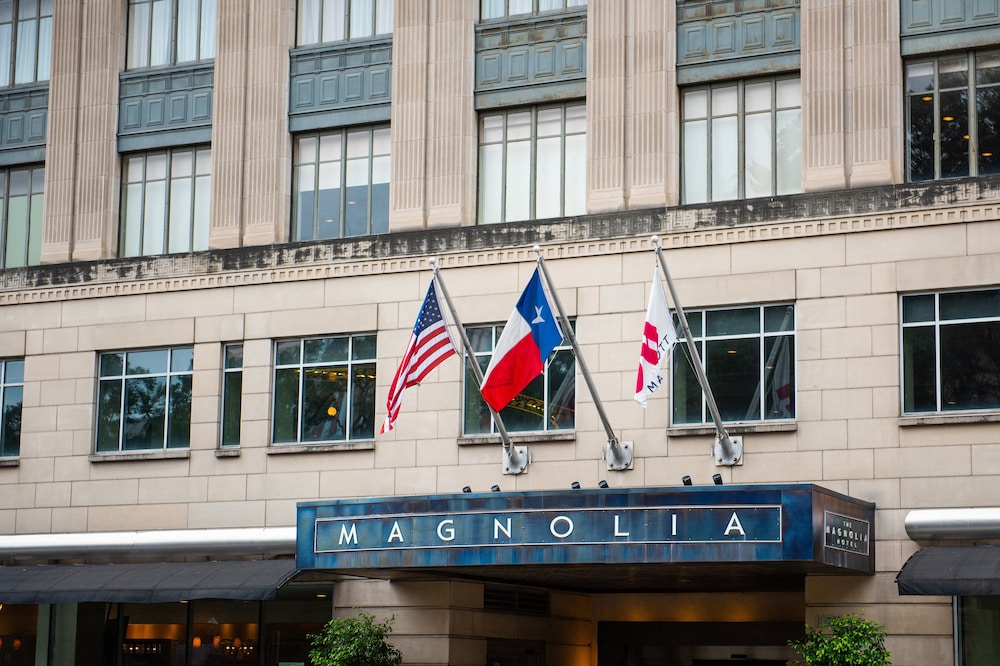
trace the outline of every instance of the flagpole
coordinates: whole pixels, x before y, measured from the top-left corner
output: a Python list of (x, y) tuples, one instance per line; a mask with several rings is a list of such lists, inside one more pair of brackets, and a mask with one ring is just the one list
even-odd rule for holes
[[(446, 287), (440, 276), (436, 258), (430, 258), (429, 262), (433, 271), (433, 276), (441, 290), (441, 294), (451, 314), (453, 321), (458, 329), (467, 358), (480, 388), (483, 383), (483, 373), (476, 360), (473, 348), (464, 326), (458, 316)], [(528, 461), (525, 447), (517, 447), (513, 446), (508, 432), (499, 413), (486, 403), (495, 422), (502, 441), (504, 460), (504, 474), (518, 474), (525, 471)]]
[(673, 303), (684, 333), (686, 345), (692, 361), (691, 365), (706, 398), (707, 403), (716, 428), (716, 438), (714, 450), (714, 454), (718, 463), (723, 465), (730, 466), (737, 464), (742, 458), (742, 443), (739, 438), (733, 439), (724, 427), (718, 407), (703, 367), (682, 306), (679, 300), (659, 242), (659, 237), (654, 235), (651, 240), (669, 289)]
[(632, 442), (619, 442), (613, 431), (575, 335), (566, 315), (557, 292), (554, 287), (538, 245), (534, 245), (533, 249), (537, 257), (537, 263), (540, 268), (548, 290), (556, 306), (562, 325), (562, 333), (570, 342), (573, 349), (582, 374), (587, 385), (608, 438), (607, 462), (609, 470), (626, 470), (632, 466)]

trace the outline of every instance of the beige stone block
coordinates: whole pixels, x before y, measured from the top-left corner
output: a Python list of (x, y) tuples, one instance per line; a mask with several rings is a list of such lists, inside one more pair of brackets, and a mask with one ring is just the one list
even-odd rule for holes
[(96, 358), (93, 352), (89, 351), (85, 352), (60, 354), (59, 359), (59, 375), (60, 379), (81, 379), (93, 382), (96, 376)]
[(866, 479), (874, 477), (874, 459), (872, 450), (841, 450), (831, 451), (823, 451), (823, 479)]
[(821, 297), (845, 296), (860, 294), (869, 294), (871, 290), (871, 275), (869, 265), (861, 266), (836, 266), (821, 269)]
[[(606, 464), (595, 456), (593, 460), (576, 460), (545, 462), (533, 462), (528, 466), (529, 473), (517, 476), (517, 490), (537, 490), (559, 488), (569, 489), (572, 482), (577, 481), (584, 487), (595, 488), (599, 480), (608, 475)], [(498, 478), (502, 470), (498, 459), (495, 469), (495, 473)]]
[(897, 356), (869, 356), (858, 358), (846, 358), (847, 384), (848, 388), (873, 387), (891, 387), (898, 390), (899, 366)]
[(0, 509), (0, 529), (2, 529), (4, 534), (14, 534), (16, 531), (16, 511), (12, 509)]
[(908, 228), (905, 234), (894, 231), (877, 231), (860, 234), (847, 234), (844, 238), (847, 263), (852, 265), (878, 263), (891, 261), (902, 262), (917, 260), (940, 258), (961, 257), (965, 255), (966, 241), (965, 227), (953, 225)]
[[(193, 343), (193, 320), (177, 320), (135, 323), (127, 324), (101, 325), (81, 327), (79, 349), (84, 350), (127, 350), (141, 346), (146, 347), (189, 345)], [(142, 341), (142, 345), (136, 345), (137, 341)]]
[(898, 356), (899, 342), (899, 327), (896, 325), (871, 326), (872, 348), (872, 354), (878, 356)]
[(8, 332), (0, 332), (0, 357), (15, 357), (24, 356), (25, 352), (26, 338), (26, 331), (10, 331)]
[(91, 465), (85, 456), (64, 456), (54, 456), (54, 481), (58, 482), (67, 481), (76, 481), (89, 479), (91, 469)]
[(311, 472), (285, 473), (270, 472), (263, 475), (252, 475), (246, 478), (247, 499), (255, 500), (294, 499), (298, 497), (316, 496), (319, 488), (320, 478), (320, 470), (315, 470)]
[(971, 446), (971, 462), (972, 470), (977, 474), (992, 475), (996, 475), (1000, 474), (1000, 445), (991, 443), (984, 443)]
[(27, 448), (32, 451), (35, 457), (48, 457), (58, 461), (63, 458), (75, 454), (73, 438), (65, 432), (47, 431), (35, 435), (31, 446), (26, 447), (22, 437), (22, 459), (26, 458)]
[(822, 293), (822, 269), (816, 268), (804, 268), (796, 271), (796, 298), (800, 300), (805, 299), (816, 299), (821, 297)]
[(88, 508), (87, 526), (89, 531), (122, 531), (164, 529), (187, 529), (188, 504), (156, 504), (129, 506), (126, 504), (118, 506), (95, 505)]
[(178, 502), (193, 504), (207, 501), (207, 477), (170, 478), (139, 478), (138, 503), (143, 504), (160, 504)]
[(397, 467), (399, 472), (416, 467), (416, 453), (419, 442), (409, 439), (401, 439), (394, 441), (388, 441), (384, 435), (378, 435), (375, 450), (375, 460), (374, 464), (376, 468)]
[(797, 391), (805, 391), (838, 389), (847, 388), (847, 361), (842, 358), (827, 358), (827, 359), (811, 361), (799, 359), (797, 366)]
[(53, 329), (71, 323), (63, 321), (62, 312), (63, 302), (49, 302), (34, 304), (18, 304), (4, 305), (0, 319), (0, 332), (9, 332), (20, 333), (25, 331)]
[(891, 541), (894, 542), (902, 542), (911, 543), (905, 529), (905, 518), (909, 513), (909, 509), (891, 508), (885, 508), (879, 507), (876, 516), (876, 530), (877, 538), (884, 543)]
[(954, 656), (954, 648), (951, 636), (901, 636), (889, 635), (886, 640), (886, 648), (893, 656), (893, 664), (912, 664), (916, 666), (931, 666), (952, 663)]
[(419, 468), (402, 466), (395, 470), (395, 493), (401, 495), (427, 495), (442, 492), (454, 492), (453, 489), (440, 490), (437, 485), (437, 474), (435, 468)]
[(244, 337), (244, 315), (227, 315), (225, 316), (202, 316), (197, 318), (195, 322), (195, 343), (241, 341)]
[[(38, 507), (45, 507), (49, 508), (69, 506), (71, 502), (71, 484), (67, 482), (48, 482), (50, 483), (38, 482), (35, 488), (35, 505)], [(50, 479), (52, 478), (51, 468), (49, 471)]]
[(795, 351), (797, 362), (816, 360), (822, 358), (822, 330), (816, 329), (811, 330), (800, 330), (796, 332), (795, 341)]
[(25, 365), (24, 370), (26, 382), (43, 382), (47, 380), (58, 380), (60, 377), (60, 357), (56, 355), (39, 355), (28, 355), (25, 359)]
[(872, 294), (849, 296), (845, 299), (846, 317), (846, 325), (851, 326), (870, 326), (887, 325), (893, 327), (898, 326), (898, 301), (895, 293), (887, 294)]
[(132, 323), (145, 321), (147, 317), (147, 297), (143, 295), (118, 295), (113, 297), (93, 299), (69, 300), (62, 303), (61, 314), (61, 320), (52, 327), (82, 327), (99, 325)]
[(63, 533), (85, 531), (87, 527), (87, 517), (88, 509), (84, 507), (53, 507), (51, 510), (51, 528), (53, 533)]
[(319, 485), (319, 496), (331, 498), (374, 497), (388, 496), (394, 494), (395, 480), (394, 471), (383, 469), (356, 470), (324, 470), (320, 472)]
[[(848, 263), (864, 263), (862, 262), (846, 262), (846, 252), (847, 236), (826, 236), (776, 241), (772, 243), (752, 243), (732, 246), (732, 264), (734, 273), (761, 273), (766, 274), (778, 271), (821, 268), (843, 266)], [(794, 286), (794, 274), (789, 276)]]
[(822, 397), (823, 419), (870, 419), (872, 415), (871, 388), (856, 388), (855, 389), (833, 390), (824, 391)]
[(822, 335), (823, 358), (844, 358), (869, 356), (871, 352), (871, 329), (867, 327), (855, 327), (853, 328), (836, 328), (823, 330)]
[(897, 385), (890, 387), (875, 387), (873, 390), (873, 416), (876, 418), (888, 418), (897, 419), (900, 413), (899, 400), (899, 390)]
[(983, 220), (965, 225), (968, 241), (968, 251), (969, 255), (990, 254), (1000, 254), (1000, 221), (994, 220)]
[[(296, 524), (297, 510), (297, 499), (278, 499), (276, 500), (267, 500), (265, 506), (265, 521), (264, 525), (267, 527), (282, 527), (293, 526)], [(305, 500), (311, 500), (322, 499), (318, 496), (303, 495), (300, 499)]]
[(92, 507), (109, 506), (123, 508), (138, 502), (138, 478), (126, 479), (102, 481), (76, 481), (73, 485), (73, 506), (88, 506)]
[(974, 288), (981, 285), (1000, 283), (1000, 263), (995, 255), (976, 255), (966, 256), (962, 254), (951, 256), (943, 252), (941, 258), (920, 260), (899, 263), (897, 270), (897, 287), (900, 292), (949, 289)]
[(879, 477), (894, 477), (967, 476), (973, 473), (970, 446), (953, 446), (924, 447), (916, 451), (896, 448), (880, 450), (875, 452), (876, 471)]
[(846, 324), (846, 297), (811, 300), (800, 300), (796, 302), (796, 327), (798, 331), (818, 329), (824, 331), (833, 328), (843, 328)]
[(245, 286), (234, 291), (233, 308), (235, 313), (246, 314), (289, 310), (318, 309), (324, 308), (324, 300), (325, 289), (324, 282), (319, 280), (306, 280), (290, 283), (281, 283)]
[(18, 509), (16, 513), (15, 524), (15, 529), (17, 533), (25, 534), (29, 533), (36, 534), (43, 534), (51, 532), (51, 508), (30, 508), (28, 509)]
[(23, 484), (44, 483), (53, 481), (53, 459), (48, 457), (33, 457), (20, 460), (18, 474), (18, 482)]
[(930, 427), (903, 427), (899, 428), (901, 446), (906, 447), (939, 446), (943, 442), (953, 445), (974, 445), (986, 442), (1000, 441), (1000, 423), (978, 423), (974, 428), (962, 423), (946, 424), (941, 424)]
[(214, 317), (233, 314), (234, 288), (215, 288), (189, 291), (165, 292), (149, 294), (146, 298), (146, 320), (164, 320), (189, 318)]
[(27, 356), (38, 355), (43, 353), (44, 331), (38, 330), (33, 331), (29, 330), (24, 332), (25, 336), (25, 349), (24, 354)]
[(898, 420), (894, 417), (888, 418), (854, 419), (848, 423), (848, 442), (850, 448), (893, 448), (899, 446), (898, 431)]
[(26, 432), (33, 433), (42, 433), (56, 430), (58, 411), (56, 407), (52, 406), (47, 406), (43, 407), (22, 407), (22, 433)]
[(904, 478), (900, 480), (902, 506), (912, 508), (942, 508), (995, 506), (995, 489), (1000, 477), (983, 475), (970, 477), (963, 476)]
[(417, 436), (416, 462), (417, 466), (445, 466), (457, 464), (469, 457), (469, 451), (474, 450), (478, 447), (460, 449), (453, 439), (425, 439)]
[[(770, 272), (759, 272), (691, 279), (675, 279), (676, 291), (683, 307), (688, 310), (706, 307), (722, 307), (743, 304), (756, 304), (772, 302), (795, 301), (795, 275), (793, 271), (776, 271)], [(641, 309), (644, 314), (647, 302), (643, 302)], [(668, 300), (673, 308), (672, 299), (668, 296)]]
[(823, 460), (824, 452), (814, 451), (792, 453), (756, 453), (752, 455), (747, 451), (743, 466), (731, 468), (734, 483), (763, 483), (802, 482), (823, 479)]
[(242, 474), (230, 474), (216, 474), (208, 477), (206, 501), (211, 503), (220, 502), (237, 502), (247, 500), (247, 476)]
[(93, 408), (89, 405), (79, 405), (71, 404), (58, 407), (56, 422), (57, 430), (64, 433), (71, 430), (81, 430), (90, 431), (93, 427)]
[(76, 382), (73, 380), (51, 380), (41, 382), (41, 386), (39, 406), (46, 406), (67, 405), (75, 402), (76, 388)]
[(261, 501), (242, 500), (230, 502), (226, 501), (208, 502), (190, 505), (188, 511), (188, 529), (215, 529), (265, 527), (265, 503)]

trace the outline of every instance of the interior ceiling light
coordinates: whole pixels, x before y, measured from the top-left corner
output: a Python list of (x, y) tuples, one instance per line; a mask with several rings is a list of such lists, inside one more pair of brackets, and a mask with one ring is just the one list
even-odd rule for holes
[(949, 122), (953, 121), (955, 117), (951, 116), (944, 116), (943, 119), (944, 121)]

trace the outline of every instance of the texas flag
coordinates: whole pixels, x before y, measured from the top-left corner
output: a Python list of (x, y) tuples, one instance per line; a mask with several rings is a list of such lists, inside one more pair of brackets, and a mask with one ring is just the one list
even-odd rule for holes
[(535, 378), (543, 371), (545, 362), (551, 352), (561, 341), (562, 335), (542, 285), (539, 269), (537, 268), (521, 295), (497, 342), (490, 362), (484, 376), (481, 392), (486, 403), (499, 412)]
[(635, 400), (644, 407), (649, 396), (659, 389), (664, 380), (660, 370), (663, 359), (668, 355), (673, 344), (677, 342), (677, 336), (667, 304), (658, 270), (654, 266), (654, 272), (652, 286), (643, 333), (643, 338), (635, 390)]

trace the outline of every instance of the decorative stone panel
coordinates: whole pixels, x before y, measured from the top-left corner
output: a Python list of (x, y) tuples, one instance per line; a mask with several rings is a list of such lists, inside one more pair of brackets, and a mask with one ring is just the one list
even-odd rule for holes
[(193, 65), (122, 73), (120, 79), (119, 126), (118, 130), (119, 148), (122, 152), (162, 147), (187, 143), (208, 142), (211, 138), (214, 62)]
[(995, 45), (1000, 37), (1000, 0), (900, 0), (900, 29), (903, 55), (911, 55), (963, 48), (970, 48)]
[(0, 166), (44, 161), (48, 107), (48, 84), (36, 86), (0, 89)]

